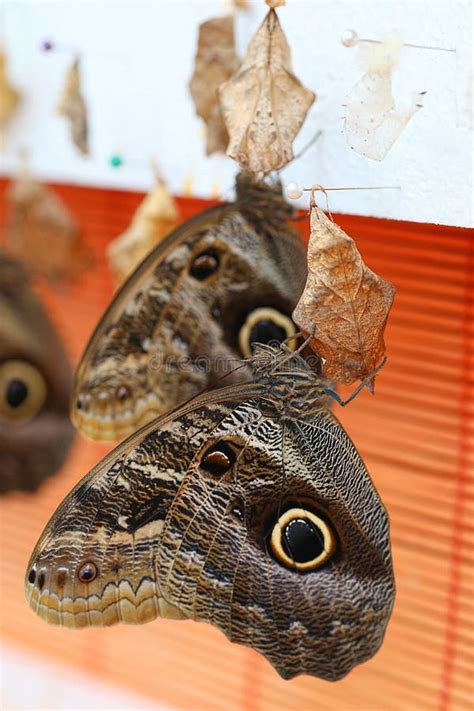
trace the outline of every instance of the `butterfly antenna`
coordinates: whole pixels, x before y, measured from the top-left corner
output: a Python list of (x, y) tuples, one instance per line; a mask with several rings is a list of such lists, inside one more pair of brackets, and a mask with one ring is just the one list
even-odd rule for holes
[(288, 348), (286, 344), (299, 337), (303, 336), (303, 332), (299, 332), (288, 338), (283, 341), (281, 345), (281, 349), (287, 352), (287, 356), (275, 366), (271, 372), (273, 374), (284, 365), (289, 361), (296, 356), (299, 356), (304, 349), (311, 341), (314, 335), (314, 327), (313, 332), (309, 335), (297, 349), (293, 351)]
[(199, 394), (199, 395), (204, 392), (215, 387), (219, 383), (237, 371), (247, 366), (250, 359), (245, 359), (237, 366), (228, 371), (215, 380), (210, 382)]

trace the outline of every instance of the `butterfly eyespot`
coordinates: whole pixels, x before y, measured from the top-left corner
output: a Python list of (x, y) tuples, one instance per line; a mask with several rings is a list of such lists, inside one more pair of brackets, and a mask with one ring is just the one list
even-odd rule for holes
[(281, 343), (289, 338), (288, 346), (293, 349), (296, 347), (296, 340), (292, 338), (296, 333), (296, 329), (294, 324), (290, 318), (276, 309), (269, 307), (262, 307), (256, 309), (249, 314), (239, 332), (239, 346), (242, 354), (246, 357), (250, 357), (253, 351), (253, 347), (255, 343), (270, 344)]
[(130, 388), (126, 385), (120, 385), (120, 386), (116, 388), (115, 395), (117, 400), (121, 402), (122, 402), (129, 398), (131, 394), (131, 392)]
[(45, 582), (45, 576), (43, 572), (41, 572), (38, 576), (37, 580), (37, 584), (40, 591), (42, 590)]
[(91, 562), (87, 562), (82, 565), (79, 569), (77, 574), (80, 581), (84, 583), (89, 583), (93, 581), (97, 576), (98, 572), (97, 568), (95, 564)]
[(204, 281), (218, 271), (220, 264), (220, 254), (215, 250), (210, 250), (200, 254), (193, 259), (190, 268), (190, 274), (196, 279), (200, 281)]
[(29, 572), (28, 577), (28, 582), (33, 585), (36, 579), (36, 571), (33, 567)]
[(92, 400), (91, 395), (88, 393), (82, 395), (81, 396), (80, 394), (76, 401), (75, 405), (77, 410), (85, 410), (87, 411), (89, 407)]
[(295, 570), (304, 571), (316, 570), (322, 566), (334, 555), (336, 548), (336, 540), (335, 535), (326, 521), (316, 514), (306, 509), (298, 508), (291, 508), (281, 515), (273, 528), (270, 538), (270, 547), (273, 554), (278, 561), (287, 567)]
[(224, 441), (220, 441), (209, 448), (204, 454), (201, 460), (201, 467), (215, 477), (223, 474), (231, 468), (235, 462), (236, 458), (236, 453), (228, 443)]
[(19, 360), (10, 360), (0, 364), (0, 418), (9, 422), (21, 423), (32, 419), (42, 407), (46, 399), (47, 393), (47, 387), (44, 377), (36, 367), (25, 361)]

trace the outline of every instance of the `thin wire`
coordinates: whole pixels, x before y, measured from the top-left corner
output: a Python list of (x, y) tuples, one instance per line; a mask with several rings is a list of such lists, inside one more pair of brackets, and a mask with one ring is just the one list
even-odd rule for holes
[[(428, 46), (420, 45), (409, 43), (403, 43), (403, 46), (407, 47), (437, 51), (456, 53), (456, 49), (445, 48)], [(380, 40), (369, 39), (363, 38), (359, 38), (358, 41), (361, 42), (372, 43), (376, 43), (380, 44), (383, 42)]]
[(333, 191), (341, 191), (364, 190), (381, 190), (388, 189), (397, 190), (401, 190), (401, 186), (381, 186), (359, 187), (332, 187), (324, 188), (321, 186), (314, 186), (310, 188), (303, 188), (303, 192), (313, 192), (318, 191), (322, 192)]

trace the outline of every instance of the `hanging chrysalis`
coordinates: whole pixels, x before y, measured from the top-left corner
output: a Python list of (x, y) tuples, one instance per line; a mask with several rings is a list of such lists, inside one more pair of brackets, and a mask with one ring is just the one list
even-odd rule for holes
[(347, 142), (357, 153), (370, 159), (380, 161), (384, 159), (410, 120), (421, 107), (424, 92), (412, 94), (409, 102), (405, 108), (396, 107), (392, 89), (392, 74), (398, 64), (402, 41), (400, 35), (395, 33), (382, 42), (360, 43), (360, 59), (365, 72), (348, 97), (343, 125), (343, 129)]
[(86, 253), (81, 240), (81, 231), (75, 219), (57, 195), (49, 188), (34, 179), (26, 163), (24, 163), (15, 182), (10, 186), (7, 195), (9, 206), (9, 213), (6, 236), (8, 248), (30, 266), (32, 271), (54, 281), (73, 278), (91, 261)]
[(137, 209), (127, 230), (110, 243), (108, 250), (109, 264), (118, 284), (122, 283), (125, 279), (155, 246), (169, 233), (176, 227), (179, 220), (179, 215), (176, 203), (162, 177), (156, 172), (154, 187), (143, 200)]
[(318, 207), (312, 198), (311, 207), (311, 233), (308, 248), (308, 278), (302, 295), (293, 313), (293, 319), (305, 334), (313, 335), (311, 345), (314, 351), (325, 360), (324, 371), (326, 377), (348, 384), (365, 379), (373, 373), (385, 353), (383, 334), (395, 294), (395, 287), (369, 269), (364, 263), (353, 240)]
[(235, 51), (234, 28), (234, 18), (230, 15), (208, 20), (200, 25), (199, 30), (198, 48), (196, 53), (194, 73), (189, 83), (189, 89), (195, 105), (196, 113), (205, 121), (207, 138), (206, 143), (206, 154), (210, 155), (217, 152), (225, 152), (229, 138), (222, 116), (217, 93), (218, 87), (235, 73), (239, 67), (240, 61)]
[(13, 115), (20, 101), (20, 94), (10, 83), (7, 74), (7, 60), (6, 53), (0, 48), (0, 150), (2, 150), (5, 140), (5, 130)]
[(81, 87), (80, 60), (77, 56), (67, 73), (63, 89), (58, 102), (57, 109), (58, 114), (68, 119), (70, 123), (71, 139), (83, 156), (89, 155), (88, 138), (88, 125), (87, 110)]
[(315, 94), (301, 84), (292, 72), (290, 50), (275, 11), (271, 8), (261, 26), (249, 44), (245, 58), (239, 71), (219, 89), (220, 104), (230, 139), (227, 154), (238, 162), (242, 169), (254, 176), (263, 176), (284, 166), (293, 158), (292, 144), (302, 125), (308, 111), (315, 99)]

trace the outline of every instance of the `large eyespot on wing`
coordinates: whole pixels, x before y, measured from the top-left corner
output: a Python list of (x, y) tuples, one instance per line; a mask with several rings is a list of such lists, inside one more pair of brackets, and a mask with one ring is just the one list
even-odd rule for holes
[[(318, 415), (311, 418), (309, 439), (300, 435), (299, 421), (282, 422), (262, 415), (252, 426), (241, 410), (238, 416), (243, 424), (229, 436), (220, 431), (226, 445), (237, 448), (238, 454), (231, 467), (219, 474), (206, 467), (209, 445), (204, 446), (179, 488), (165, 522), (158, 558), (158, 577), (162, 595), (188, 617), (216, 625), (232, 641), (250, 646), (265, 655), (284, 679), (301, 674), (311, 674), (327, 680), (339, 680), (354, 667), (373, 656), (381, 644), (393, 604), (394, 591), (387, 518), (359, 455), (339, 424)], [(341, 492), (341, 468), (350, 469), (353, 485), (348, 478)], [(213, 451), (222, 449), (222, 442), (212, 442)], [(353, 496), (358, 500), (354, 508), (350, 502)], [(358, 507), (365, 500), (365, 512)], [(253, 408), (263, 410), (258, 403)]]
[(270, 307), (259, 307), (249, 313), (239, 332), (239, 347), (241, 352), (244, 357), (250, 357), (253, 352), (253, 347), (256, 343), (265, 344), (277, 344), (286, 341), (288, 346), (294, 350), (296, 347), (296, 339), (292, 338), (296, 333), (296, 328), (293, 322), (289, 316), (274, 308)]
[[(228, 394), (202, 396), (206, 404), (199, 404), (199, 399), (174, 413), (149, 424), (114, 450), (73, 489), (60, 506), (46, 527), (31, 557), (25, 577), (26, 596), (32, 609), (47, 622), (74, 628), (111, 625), (120, 622), (132, 624), (144, 623), (158, 616), (181, 618), (186, 615), (162, 596), (157, 585), (157, 558), (164, 519), (181, 481), (185, 476), (197, 451), (207, 442), (213, 431), (236, 407), (236, 403)], [(209, 457), (209, 468), (225, 465), (226, 452), (216, 453)]]
[(0, 420), (10, 423), (22, 424), (33, 418), (41, 409), (45, 402), (47, 395), (47, 386), (44, 376), (37, 367), (24, 360), (15, 359), (6, 361), (0, 364)]
[(321, 516), (307, 508), (292, 507), (280, 515), (272, 530), (269, 541), (271, 550), (277, 560), (288, 568), (304, 572), (316, 570), (330, 561), (336, 550), (336, 536), (331, 525)]

